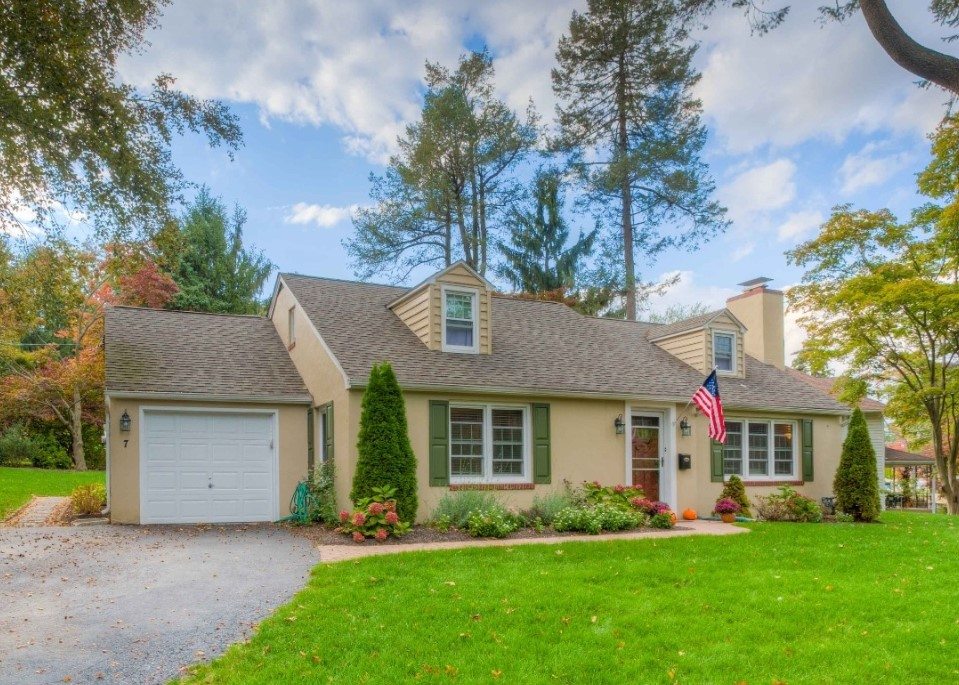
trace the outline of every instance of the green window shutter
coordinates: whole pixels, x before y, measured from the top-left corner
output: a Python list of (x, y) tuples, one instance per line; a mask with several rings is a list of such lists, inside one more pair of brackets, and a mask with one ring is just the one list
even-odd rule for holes
[(724, 482), (724, 467), (723, 463), (724, 455), (723, 453), (724, 445), (718, 441), (712, 440), (711, 443), (711, 482)]
[(550, 427), (550, 404), (533, 404), (532, 408), (533, 462), (534, 482), (538, 484), (549, 484), (551, 480), (551, 450)]
[(812, 482), (814, 478), (814, 463), (813, 440), (813, 420), (809, 419), (804, 419), (800, 421), (801, 428), (802, 452), (802, 470), (803, 480), (807, 482)]
[(334, 456), (334, 404), (331, 402), (326, 405), (324, 415), (324, 429), (325, 457), (327, 461), (332, 461)]
[(429, 401), (429, 486), (445, 486), (449, 484), (449, 403), (445, 401)]
[(314, 409), (310, 406), (307, 410), (307, 447), (308, 469), (312, 471), (315, 461), (315, 444), (314, 421)]

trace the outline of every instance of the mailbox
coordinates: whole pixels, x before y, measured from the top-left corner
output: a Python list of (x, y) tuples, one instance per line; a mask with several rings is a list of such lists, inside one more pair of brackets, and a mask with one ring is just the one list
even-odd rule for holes
[(684, 454), (680, 453), (678, 456), (678, 466), (680, 470), (687, 470), (691, 468), (691, 454)]

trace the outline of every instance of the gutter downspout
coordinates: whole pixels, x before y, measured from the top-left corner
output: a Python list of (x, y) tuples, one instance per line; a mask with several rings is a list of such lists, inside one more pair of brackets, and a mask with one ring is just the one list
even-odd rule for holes
[(105, 516), (109, 516), (111, 509), (111, 491), (110, 474), (111, 470), (110, 447), (110, 425), (109, 398), (105, 396), (105, 401), (104, 405), (105, 411), (105, 417), (102, 438), (105, 450), (105, 468), (106, 502), (105, 509), (100, 513)]

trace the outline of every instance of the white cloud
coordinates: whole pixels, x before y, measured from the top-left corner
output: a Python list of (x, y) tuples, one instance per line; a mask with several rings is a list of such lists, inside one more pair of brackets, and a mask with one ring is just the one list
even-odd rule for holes
[(663, 313), (671, 306), (681, 305), (688, 306), (698, 304), (702, 304), (712, 309), (717, 309), (724, 306), (727, 299), (739, 293), (739, 289), (710, 285), (705, 285), (698, 282), (696, 273), (690, 270), (669, 271), (661, 275), (660, 282), (669, 280), (678, 276), (677, 282), (662, 295), (650, 297), (649, 304), (650, 312)]
[(300, 202), (293, 205), (284, 219), (286, 223), (302, 225), (313, 224), (321, 228), (329, 228), (348, 220), (353, 212), (357, 209), (359, 205), (341, 206), (314, 204)]
[[(944, 96), (934, 90), (919, 90), (915, 85), (916, 77), (896, 65), (875, 41), (859, 14), (844, 23), (828, 22), (820, 27), (816, 3), (794, 3), (786, 23), (765, 36), (751, 35), (740, 10), (729, 9), (717, 11), (704, 37), (704, 47), (698, 58), (704, 74), (697, 89), (709, 121), (723, 147), (732, 154), (750, 152), (765, 146), (790, 147), (810, 139), (823, 138), (840, 141), (852, 132), (888, 131), (929, 133), (943, 113)], [(935, 46), (941, 34), (929, 19), (927, 4), (905, 0), (890, 3), (894, 15), (920, 40)]]
[(813, 232), (820, 227), (825, 220), (821, 212), (814, 210), (804, 210), (789, 214), (785, 221), (778, 228), (777, 234), (780, 241), (794, 241), (805, 237)]
[(792, 202), (796, 194), (795, 178), (796, 166), (790, 159), (781, 158), (767, 164), (751, 168), (737, 175), (729, 182), (721, 186), (718, 191), (720, 198), (729, 210), (729, 217), (736, 223), (749, 223), (759, 215), (782, 208)]
[(882, 146), (875, 143), (868, 143), (862, 150), (846, 157), (839, 171), (843, 192), (849, 194), (855, 193), (867, 188), (880, 185), (892, 178), (895, 174), (908, 166), (914, 159), (914, 155), (908, 152), (885, 154), (881, 153)]
[(754, 242), (748, 242), (742, 244), (733, 251), (730, 258), (734, 262), (740, 261), (754, 252), (756, 245)]

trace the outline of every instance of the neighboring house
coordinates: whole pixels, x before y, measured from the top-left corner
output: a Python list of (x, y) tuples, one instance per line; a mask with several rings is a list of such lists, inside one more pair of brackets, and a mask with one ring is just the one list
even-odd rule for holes
[[(115, 307), (106, 311), (106, 336), (109, 490), (112, 521), (126, 523), (272, 520), (286, 514), (293, 489), (312, 464), (334, 459), (338, 505), (346, 508), (357, 457), (356, 443), (363, 390), (372, 364), (389, 360), (404, 390), (411, 442), (418, 460), (419, 518), (427, 518), (444, 493), (467, 489), (495, 490), (513, 506), (529, 506), (535, 496), (564, 488), (564, 482), (636, 483), (677, 510), (690, 506), (709, 514), (726, 475), (740, 473), (753, 497), (786, 483), (816, 499), (830, 494), (849, 410), (831, 395), (788, 372), (783, 361), (783, 293), (758, 285), (731, 299), (724, 309), (669, 325), (586, 317), (559, 303), (517, 299), (495, 293), (489, 283), (459, 262), (411, 289), (281, 273), (278, 278), (267, 318), (221, 316)], [(728, 424), (725, 446), (709, 441), (706, 421), (688, 402), (713, 366), (718, 368)]]

